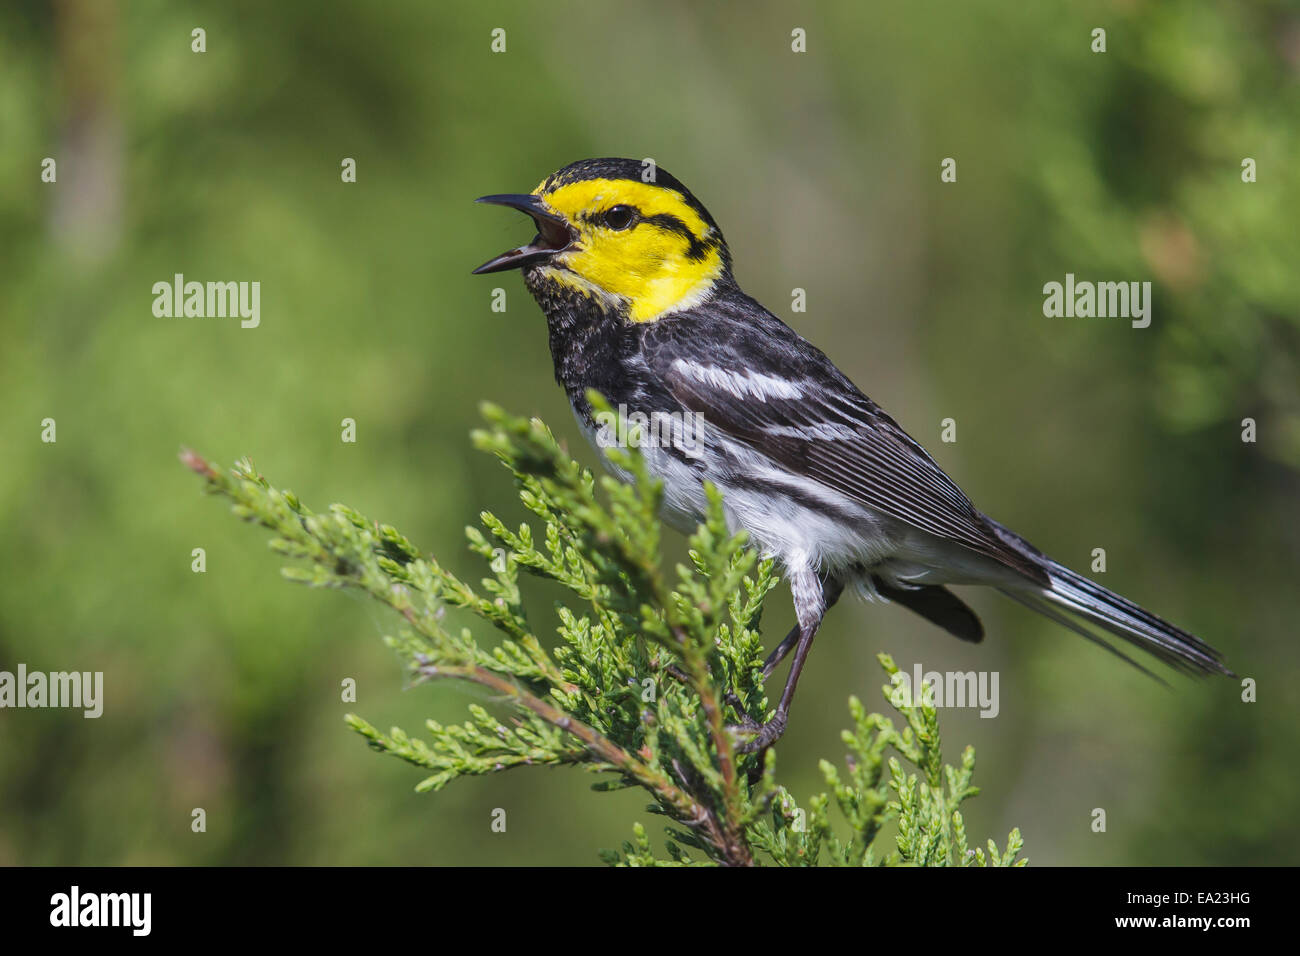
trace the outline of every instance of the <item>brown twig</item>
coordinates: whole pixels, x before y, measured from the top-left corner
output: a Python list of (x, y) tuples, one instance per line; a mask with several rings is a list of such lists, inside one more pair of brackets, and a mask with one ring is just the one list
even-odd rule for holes
[(718, 852), (720, 861), (727, 865), (749, 866), (754, 864), (748, 845), (735, 831), (729, 820), (725, 824), (712, 812), (662, 774), (649, 767), (591, 727), (517, 686), (513, 681), (478, 666), (425, 664), (418, 667), (416, 672), (427, 678), (450, 677), (464, 679), (487, 687), (516, 707), (532, 712), (546, 722), (575, 737), (593, 754), (656, 794), (680, 822), (698, 831)]
[[(542, 699), (507, 677), (467, 660), (442, 664), (429, 662), (418, 664), (415, 672), (425, 678), (451, 677), (467, 680), (488, 688), (518, 710), (530, 712), (552, 726), (576, 738), (592, 756), (652, 792), (671, 817), (692, 830), (710, 850), (710, 856), (724, 865), (751, 866), (756, 864), (739, 820), (740, 804), (733, 743), (727, 731), (703, 651), (692, 647), (680, 627), (672, 626), (688, 672), (687, 683), (699, 697), (713, 743), (723, 784), (721, 808), (699, 801), (689, 780), (678, 786), (667, 774), (648, 765), (589, 725)], [(341, 582), (360, 588), (399, 612), (414, 630), (436, 640), (429, 621), (412, 605), (403, 588), (399, 598), (390, 586), (379, 587), (354, 569), (349, 573), (336, 572)], [(190, 449), (183, 449), (179, 459), (216, 489), (238, 500), (230, 478)], [(552, 666), (546, 676), (555, 685), (572, 693), (576, 686), (562, 679), (562, 673)], [(466, 593), (459, 595), (473, 611), (472, 589), (457, 581)], [(663, 584), (656, 573), (653, 590), (666, 602)]]

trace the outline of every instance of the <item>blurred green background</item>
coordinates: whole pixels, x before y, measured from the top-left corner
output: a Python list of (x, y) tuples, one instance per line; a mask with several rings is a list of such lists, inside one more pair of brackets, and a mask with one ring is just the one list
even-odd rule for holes
[[(646, 817), (639, 794), (595, 795), (580, 772), (523, 769), (417, 796), (418, 770), (371, 753), (340, 719), (353, 709), (380, 727), (457, 719), (478, 692), (447, 684), (410, 690), (381, 637), (391, 620), (361, 599), (286, 585), (261, 533), (238, 524), (175, 459), (184, 444), (223, 464), (243, 455), (317, 509), (339, 499), (398, 527), (460, 574), (480, 576), (461, 533), (482, 507), (519, 520), (509, 477), (467, 442), (481, 399), (543, 418), (593, 465), (552, 374), (543, 321), (516, 275), (472, 277), (469, 269), (529, 235), (519, 216), (471, 204), (482, 193), (528, 190), (555, 168), (587, 156), (653, 157), (707, 203), (731, 242), (741, 285), (819, 345), (933, 453), (980, 507), (1083, 572), (1097, 546), (1109, 555), (1103, 582), (1206, 637), (1259, 686), (1259, 702), (1244, 705), (1234, 681), (1156, 683), (995, 594), (965, 592), (986, 620), (986, 644), (966, 647), (899, 608), (842, 603), (819, 639), (779, 752), (781, 777), (802, 798), (822, 787), (816, 760), (838, 758), (849, 693), (882, 709), (876, 651), (934, 670), (998, 670), (1002, 712), (990, 721), (969, 710), (941, 713), (950, 759), (974, 742), (984, 794), (970, 805), (969, 831), (999, 837), (1018, 824), (1034, 864), (1300, 863), (1298, 560), (1300, 556), (1300, 10), (1292, 3), (1177, 0), (1100, 3), (708, 3), (138, 2), (16, 0), (0, 8), (0, 324), (0, 669), (105, 671), (104, 716), (60, 710), (0, 711), (0, 864), (591, 864)], [(1044, 318), (1042, 286), (1070, 272), (1082, 279), (1152, 281), (1154, 322)], [(261, 321), (154, 318), (152, 285), (177, 273), (192, 279), (261, 281)], [(782, 588), (765, 619), (774, 643), (792, 617)], [(339, 701), (342, 678), (358, 680), (358, 703)], [(57, 159), (58, 183), (40, 182), (42, 158)], [(942, 158), (957, 159), (958, 182), (940, 183)], [(190, 832), (191, 808), (207, 810), (207, 833)], [(342, 158), (357, 159), (358, 182), (340, 182)], [(789, 313), (793, 288), (807, 290), (807, 313)], [(1107, 53), (1090, 52), (1092, 28), (1107, 29)], [(191, 573), (192, 548), (207, 549), (207, 573)], [(494, 807), (508, 810), (507, 833), (490, 832)], [(342, 418), (356, 419), (358, 442), (340, 442)], [(1258, 421), (1258, 442), (1241, 442), (1242, 418)], [(57, 444), (40, 441), (42, 419), (57, 420)], [(1242, 158), (1257, 160), (1258, 182), (1242, 183)], [(938, 438), (945, 417), (958, 421), (956, 444)], [(489, 310), (495, 286), (507, 290), (507, 313)], [(207, 53), (190, 52), (193, 28), (206, 29)], [(791, 52), (793, 28), (807, 30), (807, 53)], [(1107, 833), (1089, 829), (1095, 807), (1107, 810)], [(489, 50), (496, 27), (506, 29), (506, 53)]]

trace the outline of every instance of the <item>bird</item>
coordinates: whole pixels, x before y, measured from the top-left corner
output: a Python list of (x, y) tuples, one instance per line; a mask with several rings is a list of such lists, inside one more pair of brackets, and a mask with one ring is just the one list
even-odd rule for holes
[[(822, 619), (848, 587), (870, 600), (896, 602), (965, 642), (982, 641), (982, 621), (949, 586), (990, 586), (1160, 679), (1098, 631), (1120, 638), (1179, 672), (1235, 676), (1210, 644), (1059, 563), (978, 509), (928, 452), (820, 351), (738, 286), (727, 241), (713, 216), (680, 181), (652, 161), (602, 157), (574, 162), (546, 177), (532, 192), (485, 195), (475, 201), (527, 213), (537, 228), (531, 241), (484, 262), (474, 275), (517, 270), (545, 317), (555, 374), (584, 433), (600, 451), (608, 441), (587, 394), (593, 389), (622, 414), (640, 413), (656, 441), (641, 442), (647, 471), (662, 481), (664, 522), (691, 530), (707, 510), (706, 482), (720, 490), (728, 524), (777, 561), (792, 594), (796, 623), (763, 664), (764, 683), (792, 650), (794, 656), (775, 710), (766, 722), (736, 727), (739, 752), (765, 751), (786, 729), (795, 691)], [(631, 479), (620, 467), (604, 462), (617, 476)]]

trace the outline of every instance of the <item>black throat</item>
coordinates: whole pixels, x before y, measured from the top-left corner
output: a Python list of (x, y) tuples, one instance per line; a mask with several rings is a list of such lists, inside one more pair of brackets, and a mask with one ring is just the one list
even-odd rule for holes
[(642, 330), (628, 318), (627, 309), (609, 310), (592, 298), (543, 276), (540, 269), (524, 269), (524, 282), (546, 317), (556, 380), (564, 388), (575, 411), (588, 425), (592, 424), (592, 413), (586, 397), (586, 389), (596, 389), (614, 406), (623, 403), (634, 405), (642, 391), (639, 372), (645, 367), (639, 357)]

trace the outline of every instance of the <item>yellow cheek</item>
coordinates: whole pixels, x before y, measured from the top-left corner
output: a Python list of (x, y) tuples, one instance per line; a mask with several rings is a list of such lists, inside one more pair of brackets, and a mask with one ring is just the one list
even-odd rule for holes
[(687, 243), (677, 234), (642, 225), (631, 236), (597, 233), (583, 238), (581, 248), (566, 255), (564, 265), (607, 292), (628, 301), (631, 320), (641, 322), (652, 321), (669, 312), (689, 307), (705, 299), (721, 269), (721, 258), (717, 251), (711, 249), (703, 261), (695, 261), (686, 256)]

